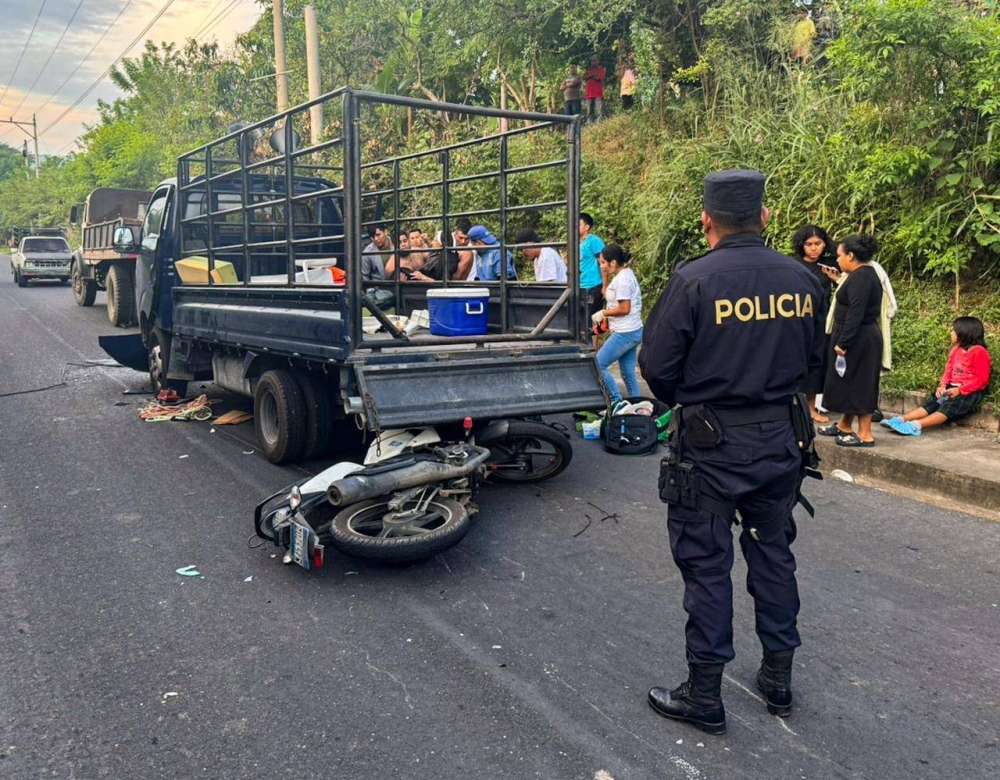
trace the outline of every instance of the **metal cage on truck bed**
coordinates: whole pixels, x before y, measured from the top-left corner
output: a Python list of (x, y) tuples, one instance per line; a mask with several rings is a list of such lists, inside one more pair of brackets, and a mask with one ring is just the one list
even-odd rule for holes
[[(264, 121), (252, 124), (180, 157), (178, 164), (182, 258), (194, 258), (206, 264), (208, 286), (329, 287), (330, 282), (313, 271), (333, 265), (345, 272), (347, 297), (378, 320), (385, 334), (373, 338), (366, 332), (364, 314), (357, 306), (348, 310), (346, 333), (352, 352), (359, 349), (503, 341), (582, 341), (584, 324), (579, 287), (579, 123), (578, 118), (444, 103), (341, 89)], [(386, 315), (405, 315), (426, 305), (426, 290), (460, 285), (448, 267), (439, 282), (409, 282), (398, 272), (400, 258), (406, 256), (395, 241), (400, 231), (412, 225), (434, 225), (440, 229), (444, 256), (469, 249), (453, 242), (454, 223), (463, 216), (485, 224), (495, 233), (501, 258), (516, 248), (551, 247), (564, 250), (568, 284), (515, 281), (500, 273), (499, 280), (475, 283), (490, 290), (488, 334), (464, 337), (405, 336)], [(378, 140), (364, 137), (365, 126), (381, 126), (393, 109), (449, 116), (453, 125), (474, 117), (502, 124), (494, 133), (403, 154), (367, 160), (365, 152)], [(368, 230), (381, 223), (392, 227), (393, 249), (386, 254), (396, 260), (396, 273), (389, 280), (362, 280), (362, 254)], [(553, 159), (514, 165), (510, 147), (518, 140), (557, 133), (564, 153)], [(338, 135), (306, 146), (297, 130), (314, 109), (339, 102), (340, 120), (328, 123)], [(512, 181), (538, 171), (558, 186), (557, 197), (542, 201), (512, 195)], [(560, 213), (560, 234), (549, 241), (516, 245), (509, 235), (521, 226), (538, 224), (543, 215), (551, 227), (554, 211)], [(456, 188), (479, 189), (478, 196), (456, 198)], [(417, 168), (422, 180), (409, 182), (406, 167)]]
[[(249, 124), (178, 158), (176, 187), (177, 280), (172, 290), (172, 331), (183, 339), (244, 354), (283, 358), (336, 374), (342, 408), (363, 415), (369, 428), (450, 422), (469, 414), (488, 419), (599, 407), (605, 401), (585, 328), (589, 323), (579, 284), (579, 226), (580, 126), (578, 117), (501, 110), (341, 89), (260, 122)], [(401, 323), (428, 306), (428, 290), (459, 291), (473, 287), (488, 289), (486, 333), (442, 337)], [(472, 249), (453, 233), (461, 217), (483, 224), (496, 236), (501, 269), (498, 279), (471, 282), (455, 278), (456, 258)], [(515, 279), (504, 273), (506, 253), (541, 246), (561, 249), (567, 266), (567, 282), (535, 282), (525, 267)], [(446, 125), (453, 142), (415, 150), (397, 148), (400, 122), (411, 128), (422, 120)], [(392, 247), (378, 250), (386, 272), (383, 278), (362, 278), (368, 232), (381, 225), (391, 230)], [(427, 258), (437, 251), (441, 278), (417, 282), (401, 273), (412, 256)], [(413, 226), (441, 236), (437, 246), (402, 249), (397, 238)], [(512, 238), (521, 227), (533, 227), (544, 239), (517, 245)], [(339, 110), (324, 123), (320, 110), (332, 106)]]

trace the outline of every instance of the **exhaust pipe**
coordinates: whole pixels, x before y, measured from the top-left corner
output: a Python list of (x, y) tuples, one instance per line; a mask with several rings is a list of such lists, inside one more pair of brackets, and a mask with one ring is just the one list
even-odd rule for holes
[(468, 458), (459, 465), (430, 460), (416, 462), (410, 465), (377, 472), (378, 466), (373, 468), (374, 473), (357, 473), (331, 483), (327, 490), (327, 497), (331, 504), (339, 507), (389, 494), (401, 490), (463, 477), (471, 473), (488, 459), (490, 451), (483, 447), (467, 445)]

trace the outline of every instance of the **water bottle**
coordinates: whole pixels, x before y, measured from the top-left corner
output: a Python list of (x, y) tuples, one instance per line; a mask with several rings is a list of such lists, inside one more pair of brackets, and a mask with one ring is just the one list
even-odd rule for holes
[(842, 377), (846, 374), (847, 366), (846, 359), (844, 355), (838, 355), (835, 362), (835, 369), (837, 374)]

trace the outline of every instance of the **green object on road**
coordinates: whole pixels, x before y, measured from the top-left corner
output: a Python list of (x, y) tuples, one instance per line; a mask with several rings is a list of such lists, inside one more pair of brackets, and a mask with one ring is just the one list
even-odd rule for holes
[(200, 576), (200, 572), (193, 567), (195, 566), (189, 565), (184, 567), (178, 568), (176, 571), (177, 574), (182, 576), (191, 577)]

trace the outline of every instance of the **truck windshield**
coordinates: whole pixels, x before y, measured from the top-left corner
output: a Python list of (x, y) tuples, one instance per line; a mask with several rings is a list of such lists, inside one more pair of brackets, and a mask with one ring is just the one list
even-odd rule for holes
[(24, 240), (23, 252), (27, 253), (38, 252), (69, 252), (70, 249), (65, 239), (59, 238), (33, 238)]

